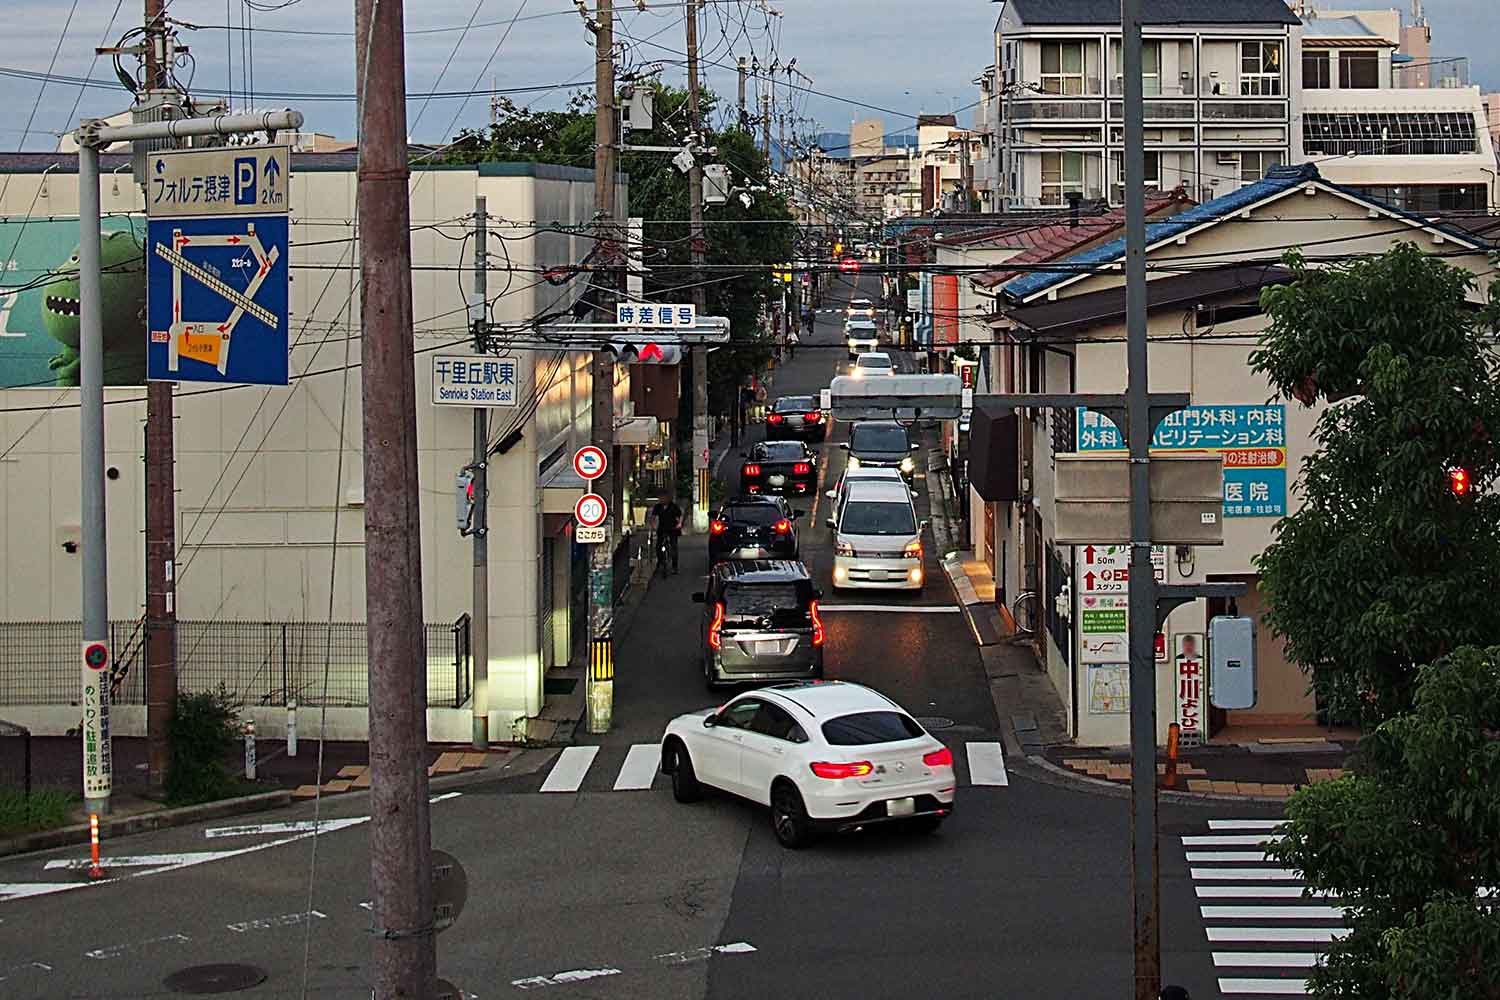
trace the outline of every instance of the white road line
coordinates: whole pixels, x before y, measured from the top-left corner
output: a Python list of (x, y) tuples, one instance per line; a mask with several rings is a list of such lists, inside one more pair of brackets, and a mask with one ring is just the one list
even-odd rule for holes
[(1297, 880), (1301, 877), (1296, 871), (1280, 868), (1191, 868), (1190, 872), (1193, 880)]
[(1324, 906), (1314, 905), (1304, 906), (1206, 905), (1200, 907), (1201, 916), (1205, 919), (1274, 919), (1341, 920), (1345, 913), (1345, 908), (1338, 906)]
[(85, 958), (100, 960), (117, 958), (134, 951), (142, 950), (153, 945), (170, 943), (181, 944), (190, 943), (191, 939), (185, 935), (176, 933), (132, 943), (97, 949), (85, 953)]
[(232, 837), (311, 832), (315, 831), (323, 833), (333, 832), (367, 821), (361, 817), (346, 819), (326, 819), (318, 821), (301, 821), (209, 828), (204, 831), (204, 836), (209, 839)]
[(851, 612), (896, 613), (948, 614), (961, 613), (962, 608), (955, 606), (886, 605), (820, 605), (820, 611), (824, 613)]
[(613, 786), (614, 790), (645, 790), (650, 788), (662, 757), (660, 749), (656, 744), (636, 744), (631, 746)]
[(707, 960), (716, 954), (745, 954), (757, 951), (755, 947), (746, 942), (733, 943), (664, 954), (655, 956), (655, 960), (670, 965), (678, 965)]
[[(112, 869), (136, 867), (171, 867), (189, 865), (231, 856), (237, 851), (212, 851), (208, 852), (189, 852), (170, 854), (104, 857), (100, 861), (100, 866), (107, 870)], [(87, 870), (92, 866), (91, 859), (57, 859), (46, 861), (43, 870), (68, 870), (72, 871)]]
[(603, 977), (621, 974), (622, 970), (615, 968), (602, 968), (600, 969), (583, 969), (560, 972), (549, 976), (540, 976), (511, 981), (511, 985), (522, 990), (527, 990), (547, 986), (570, 984)]
[(1186, 851), (1186, 861), (1191, 862), (1264, 862), (1273, 860), (1263, 852), (1209, 851)]
[(1209, 830), (1272, 830), (1284, 824), (1285, 820), (1275, 820), (1220, 819), (1208, 821)]
[(1241, 968), (1313, 968), (1317, 964), (1318, 954), (1311, 952), (1213, 952), (1213, 962), (1218, 967)]
[(44, 963), (32, 961), (14, 965), (0, 970), (0, 982), (4, 982), (14, 974), (34, 969), (49, 973), (53, 970), (51, 966)]
[(326, 914), (316, 910), (294, 913), (228, 924), (225, 926), (228, 930), (238, 933), (254, 930), (263, 930), (296, 925), (316, 919), (327, 919)]
[(999, 742), (971, 742), (966, 744), (967, 758), (970, 775), (970, 784), (977, 786), (1008, 786), (1008, 777), (1004, 763), (1002, 747)]
[(1224, 885), (1200, 886), (1195, 887), (1198, 898), (1265, 898), (1288, 899), (1311, 898), (1336, 898), (1333, 893), (1325, 890), (1308, 890), (1300, 885)]
[(1226, 995), (1307, 995), (1308, 989), (1304, 980), (1281, 979), (1222, 978), (1219, 981), (1219, 990)]
[(1207, 927), (1206, 931), (1209, 942), (1238, 943), (1328, 943), (1348, 935), (1348, 930), (1344, 928), (1280, 927)]
[(541, 792), (577, 792), (600, 749), (596, 746), (575, 746), (564, 749), (540, 789)]
[(31, 883), (0, 883), (0, 900), (16, 899), (44, 895), (111, 882), (118, 881), (118, 879), (106, 879), (96, 882), (75, 882), (63, 883), (53, 882)]
[(1255, 846), (1279, 842), (1281, 837), (1269, 834), (1213, 834), (1209, 835), (1185, 836), (1181, 838), (1183, 845), (1189, 847), (1212, 847)]

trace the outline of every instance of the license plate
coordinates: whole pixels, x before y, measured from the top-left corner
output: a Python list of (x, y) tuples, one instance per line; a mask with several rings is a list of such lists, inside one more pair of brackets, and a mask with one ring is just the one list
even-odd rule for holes
[(915, 815), (915, 798), (908, 798), (889, 800), (886, 804), (888, 817), (902, 817)]
[(780, 486), (784, 485), (786, 480), (784, 476), (771, 476), (769, 479), (770, 484), (774, 486)]
[(886, 580), (887, 574), (885, 570), (869, 570), (869, 580), (876, 582), (882, 582)]

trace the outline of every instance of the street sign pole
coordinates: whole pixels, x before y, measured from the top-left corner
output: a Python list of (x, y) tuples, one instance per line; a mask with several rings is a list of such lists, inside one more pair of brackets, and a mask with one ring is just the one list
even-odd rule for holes
[[(473, 580), (471, 626), (473, 676), (471, 747), (476, 750), (487, 750), (489, 746), (488, 723), (488, 629), (489, 619), (488, 596), (487, 512), (488, 408), (478, 405), (473, 411), (473, 468), (475, 495), (473, 535)], [(478, 315), (472, 317), (476, 353), (488, 353), (487, 250), (487, 201), (482, 194), (475, 199), (475, 257), (474, 300)]]

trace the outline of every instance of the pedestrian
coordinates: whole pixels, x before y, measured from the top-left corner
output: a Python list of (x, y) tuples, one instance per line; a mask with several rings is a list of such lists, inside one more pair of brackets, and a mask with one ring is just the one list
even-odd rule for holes
[(676, 503), (673, 494), (668, 493), (651, 508), (650, 515), (658, 540), (658, 560), (663, 559), (666, 554), (670, 556), (672, 574), (678, 573), (678, 543), (682, 528), (683, 512)]
[(787, 345), (787, 353), (789, 360), (795, 356), (795, 349), (800, 341), (798, 333), (794, 331), (789, 334)]

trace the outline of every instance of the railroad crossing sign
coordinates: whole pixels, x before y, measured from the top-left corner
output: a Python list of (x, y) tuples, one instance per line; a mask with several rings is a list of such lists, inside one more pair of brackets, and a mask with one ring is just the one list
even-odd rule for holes
[(148, 192), (148, 376), (149, 380), (284, 385), (288, 382), (289, 277), (288, 224), (289, 153), (286, 145), (166, 151), (151, 156)]
[(599, 447), (589, 445), (580, 448), (575, 454), (573, 462), (573, 468), (578, 475), (586, 481), (592, 481), (602, 476), (606, 469), (607, 463), (605, 454)]
[(595, 528), (603, 525), (608, 516), (608, 506), (604, 499), (596, 494), (590, 493), (581, 497), (575, 505), (575, 517), (579, 525), (586, 528)]

